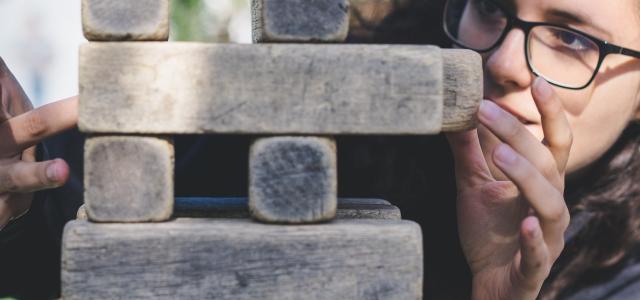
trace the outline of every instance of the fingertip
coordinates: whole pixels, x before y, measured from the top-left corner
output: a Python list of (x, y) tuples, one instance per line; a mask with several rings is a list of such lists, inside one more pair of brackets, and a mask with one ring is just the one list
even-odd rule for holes
[(525, 235), (528, 239), (534, 240), (538, 238), (541, 233), (541, 228), (540, 223), (538, 218), (534, 216), (529, 216), (522, 221), (521, 230), (521, 234)]
[(64, 184), (68, 180), (69, 174), (69, 167), (67, 163), (63, 160), (58, 158), (51, 161), (46, 168), (46, 173), (47, 179), (54, 183), (59, 184)]
[(535, 98), (540, 101), (547, 101), (551, 99), (554, 92), (552, 87), (550, 83), (548, 83), (545, 79), (541, 77), (537, 77), (534, 82), (533, 87), (534, 85), (534, 92), (536, 97)]

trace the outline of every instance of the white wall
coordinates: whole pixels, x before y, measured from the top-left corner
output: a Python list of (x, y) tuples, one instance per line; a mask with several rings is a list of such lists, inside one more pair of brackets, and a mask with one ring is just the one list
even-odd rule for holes
[[(77, 60), (78, 46), (85, 41), (81, 32), (80, 9), (80, 0), (0, 0), (0, 55), (5, 61), (23, 86), (35, 106), (77, 94)], [(37, 97), (34, 75), (38, 73), (42, 75), (42, 97)]]
[[(78, 46), (86, 41), (82, 35), (80, 12), (80, 0), (0, 0), (0, 55), (5, 61), (23, 86), (33, 103), (37, 106), (77, 94)], [(228, 14), (226, 17), (229, 22), (228, 32), (233, 42), (250, 42), (250, 18), (247, 4), (249, 0), (205, 0), (205, 7), (215, 14)], [(42, 93), (39, 95), (34, 74), (40, 74), (42, 78)]]

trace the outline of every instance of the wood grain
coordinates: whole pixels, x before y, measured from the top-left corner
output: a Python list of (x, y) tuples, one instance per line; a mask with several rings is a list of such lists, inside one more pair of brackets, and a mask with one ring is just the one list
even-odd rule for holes
[(342, 42), (346, 39), (349, 28), (349, 0), (251, 0), (252, 11), (252, 34), (254, 43), (290, 42), (295, 43), (326, 42)]
[(62, 253), (62, 295), (64, 299), (112, 299), (117, 298), (192, 299), (421, 299), (422, 287), (422, 244), (420, 227), (415, 223), (408, 221), (374, 220), (340, 220), (325, 224), (286, 226), (261, 224), (246, 220), (179, 219), (168, 223), (144, 224), (100, 224), (83, 221), (71, 221), (65, 228)]
[(337, 162), (335, 141), (327, 138), (309, 137), (290, 137), (283, 136), (257, 139), (251, 146), (249, 157), (249, 208), (252, 216), (257, 220), (270, 223), (286, 223), (295, 224), (320, 222), (333, 219), (336, 215), (337, 201)]
[[(443, 94), (445, 78), (451, 78), (443, 67), (442, 50), (434, 46), (390, 45), (270, 44), (248, 45), (182, 43), (150, 43), (93, 43), (82, 45), (80, 53), (80, 99), (79, 126), (83, 132), (141, 134), (194, 134), (211, 133), (335, 135), (344, 134), (419, 135), (440, 133), (443, 124), (470, 122), (472, 110), (464, 109), (457, 113), (444, 113), (444, 103), (480, 103), (481, 82), (467, 80), (481, 75), (465, 75), (464, 72), (482, 74), (478, 54), (464, 52), (472, 63), (456, 75), (461, 84), (453, 85), (455, 100), (447, 100)], [(470, 89), (476, 92), (458, 93), (457, 89)], [(443, 120), (443, 115), (461, 120)], [(467, 94), (473, 98), (462, 99)]]
[(84, 173), (84, 198), (87, 216), (90, 220), (98, 222), (137, 222), (164, 221), (169, 219), (173, 213), (174, 195), (174, 150), (172, 142), (166, 139), (151, 137), (104, 136), (88, 138), (85, 143)]
[(82, 0), (82, 20), (84, 36), (91, 41), (167, 41), (169, 36), (169, 0)]

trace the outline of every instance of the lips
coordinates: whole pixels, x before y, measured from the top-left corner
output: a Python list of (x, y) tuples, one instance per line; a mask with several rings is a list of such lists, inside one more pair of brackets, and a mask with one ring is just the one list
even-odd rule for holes
[(492, 101), (493, 103), (497, 105), (504, 110), (508, 112), (521, 122), (521, 123), (525, 125), (530, 125), (537, 124), (540, 122), (535, 121), (535, 119), (526, 117), (522, 114), (518, 112), (514, 109), (504, 104), (505, 103), (498, 102), (488, 99), (488, 101)]

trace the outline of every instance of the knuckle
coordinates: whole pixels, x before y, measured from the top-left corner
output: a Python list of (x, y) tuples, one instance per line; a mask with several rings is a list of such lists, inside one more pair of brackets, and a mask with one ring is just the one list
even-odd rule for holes
[(566, 229), (566, 226), (568, 226), (567, 214), (568, 215), (567, 209), (565, 205), (561, 203), (558, 203), (558, 201), (553, 201), (556, 203), (552, 207), (547, 213), (546, 215), (547, 219), (551, 221), (560, 225), (561, 225), (561, 228)]
[(28, 134), (32, 136), (37, 137), (42, 135), (47, 131), (47, 126), (45, 121), (41, 114), (36, 111), (31, 111), (27, 117), (26, 122), (26, 129)]
[(556, 146), (561, 148), (562, 149), (570, 149), (573, 143), (573, 139), (574, 139), (572, 131), (568, 130), (560, 133), (558, 135), (554, 141), (553, 141)]
[(8, 168), (5, 172), (0, 175), (0, 182), (1, 180), (0, 187), (1, 185), (3, 191), (8, 192), (12, 192), (17, 191), (19, 187), (18, 183), (19, 181), (19, 177), (16, 171), (14, 166)]
[(505, 122), (505, 127), (504, 134), (506, 139), (511, 140), (512, 140), (518, 137), (523, 133), (521, 124), (517, 124), (514, 122)]

